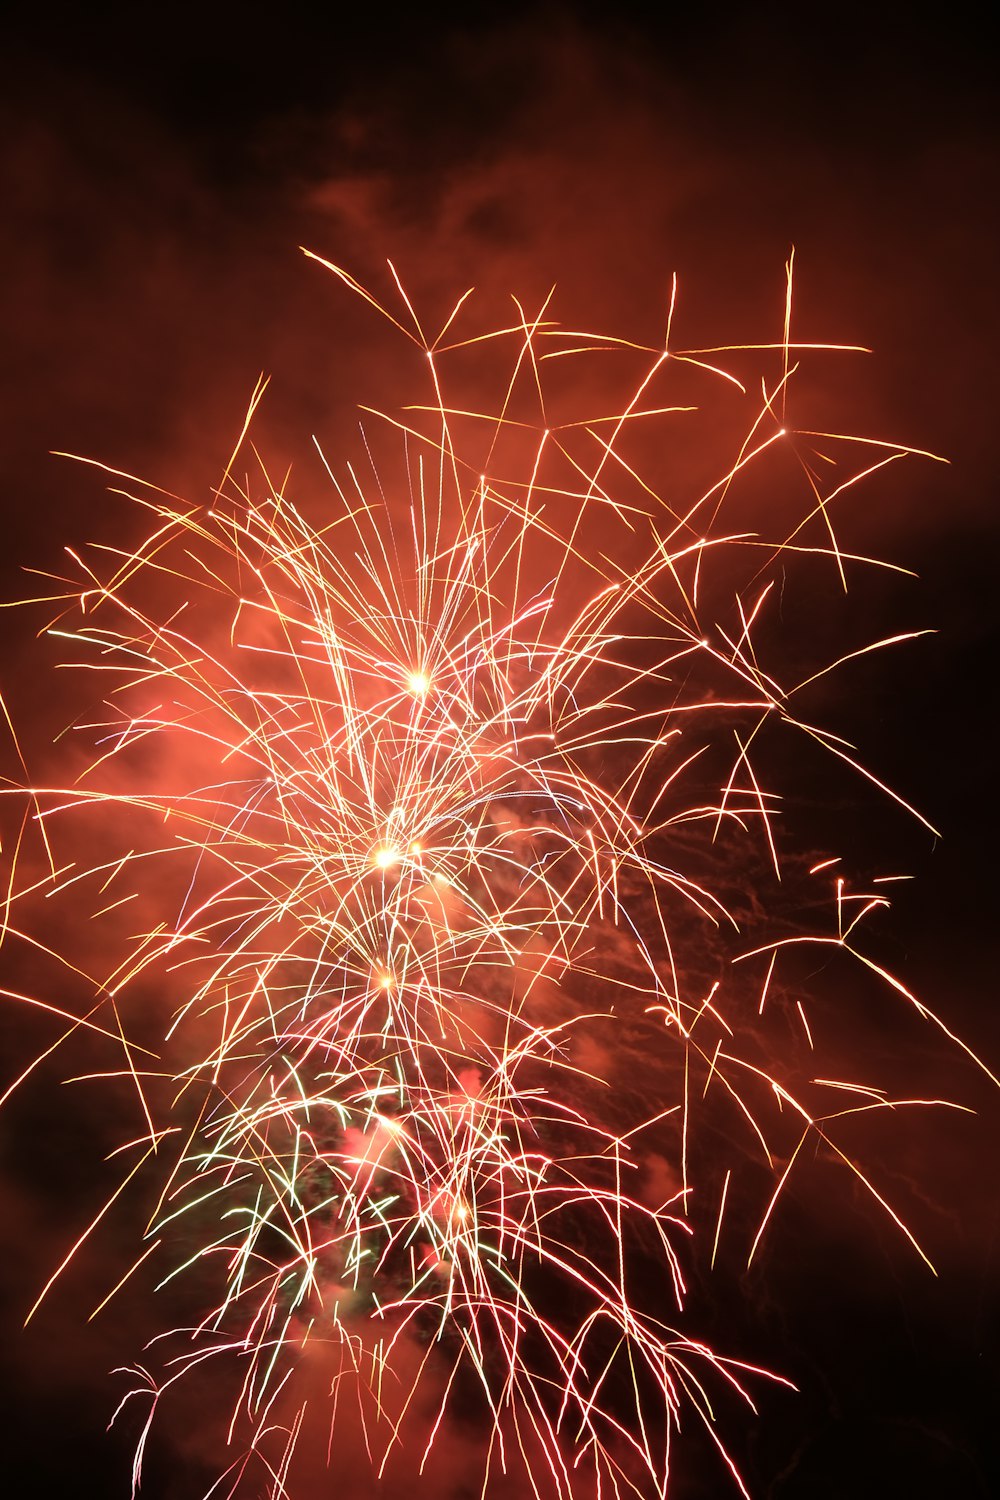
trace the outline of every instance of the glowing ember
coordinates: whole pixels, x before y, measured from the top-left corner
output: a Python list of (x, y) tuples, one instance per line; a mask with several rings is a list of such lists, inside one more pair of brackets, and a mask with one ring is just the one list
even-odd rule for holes
[[(29, 940), (36, 893), (91, 905), (118, 947), (87, 1014), (69, 1020), (116, 1054), (100, 1072), (132, 1082), (139, 1124), (122, 1149), (122, 1184), (157, 1182), (147, 1244), (124, 1277), (159, 1264), (161, 1281), (190, 1280), (194, 1325), (159, 1335), (125, 1396), (148, 1401), (150, 1421), (171, 1388), (215, 1363), (236, 1370), (220, 1493), (234, 1493), (252, 1458), (271, 1497), (293, 1495), (319, 1380), (329, 1417), (348, 1388), (377, 1470), (406, 1442), (420, 1467), (456, 1403), (482, 1423), (484, 1476), (520, 1468), (535, 1494), (664, 1494), (680, 1412), (693, 1408), (715, 1440), (712, 1382), (740, 1391), (761, 1372), (706, 1347), (685, 1314), (685, 1268), (694, 1254), (714, 1263), (743, 1161), (771, 1175), (746, 1253), (752, 1257), (808, 1142), (838, 1157), (913, 1238), (839, 1139), (839, 1122), (898, 1104), (876, 1085), (830, 1079), (812, 1058), (824, 1041), (806, 994), (780, 995), (782, 955), (808, 943), (851, 956), (934, 1020), (860, 945), (859, 927), (886, 895), (856, 890), (823, 859), (809, 878), (835, 882), (829, 929), (752, 941), (733, 972), (722, 935), (738, 925), (711, 862), (758, 843), (778, 877), (788, 858), (770, 743), (789, 732), (880, 787), (847, 743), (807, 718), (808, 688), (843, 662), (890, 641), (851, 648), (781, 686), (771, 637), (789, 569), (827, 566), (840, 583), (871, 562), (842, 548), (833, 522), (842, 498), (865, 475), (915, 449), (793, 428), (786, 395), (795, 369), (790, 278), (784, 338), (738, 355), (774, 368), (757, 398), (709, 349), (645, 349), (518, 314), (505, 394), (492, 414), (445, 395), (447, 359), (495, 349), (500, 334), (457, 339), (456, 309), (435, 341), (402, 327), (426, 355), (432, 399), (391, 420), (399, 476), (336, 479), (320, 525), (265, 476), (237, 485), (235, 454), (209, 510), (140, 487), (152, 529), (133, 552), (96, 549), (56, 585), (52, 634), (107, 687), (102, 722), (83, 726), (91, 763), (70, 786), (11, 790), (29, 803), (6, 904), (5, 935)], [(718, 379), (751, 404), (730, 468), (696, 496), (648, 468), (650, 430), (684, 419), (670, 382)], [(806, 480), (807, 509), (775, 537), (723, 521), (751, 471), (784, 480), (797, 462)], [(628, 396), (607, 415), (564, 416), (549, 388), (556, 372), (604, 356), (634, 370)], [(715, 1111), (739, 1121), (739, 1144), (698, 1183), (699, 1123)], [(784, 1006), (787, 1066), (776, 1072), (761, 1045), (773, 1009)], [(76, 818), (85, 829), (91, 861), (58, 854), (59, 825)], [(636, 1056), (645, 1068), (643, 1115), (624, 1116)], [(29, 845), (33, 829), (49, 865), (40, 875)]]

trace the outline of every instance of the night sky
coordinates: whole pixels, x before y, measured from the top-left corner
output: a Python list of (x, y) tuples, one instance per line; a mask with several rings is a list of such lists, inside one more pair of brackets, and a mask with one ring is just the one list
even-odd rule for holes
[[(0, 103), (0, 451), (3, 455), (2, 597), (24, 595), (23, 568), (56, 566), (63, 545), (122, 538), (135, 523), (96, 475), (49, 454), (80, 452), (200, 501), (219, 477), (260, 370), (273, 377), (257, 436), (282, 470), (318, 432), (329, 449), (356, 441), (356, 404), (405, 400), (413, 375), (373, 315), (298, 251), (303, 244), (384, 290), (387, 256), (431, 321), (472, 284), (487, 322), (511, 292), (537, 304), (555, 282), (559, 317), (638, 339), (657, 336), (675, 270), (685, 337), (700, 345), (747, 342), (780, 334), (786, 258), (795, 245), (797, 327), (803, 338), (865, 345), (874, 353), (815, 369), (830, 421), (930, 450), (950, 462), (899, 464), (865, 491), (851, 539), (916, 572), (858, 601), (863, 634), (930, 627), (937, 632), (858, 672), (836, 715), (873, 767), (942, 830), (940, 840), (896, 814), (872, 813), (867, 836), (886, 842), (888, 862), (915, 875), (878, 931), (879, 953), (993, 1068), (1000, 1062), (994, 889), (998, 511), (995, 62), (970, 6), (901, 17), (884, 7), (714, 7), (644, 21), (627, 5), (612, 23), (599, 5), (439, 7), (409, 12), (247, 6), (20, 8), (5, 22)], [(787, 1500), (898, 1495), (984, 1497), (998, 1493), (998, 1097), (966, 1059), (907, 1024), (870, 1042), (978, 1113), (912, 1117), (878, 1142), (888, 1179), (940, 1272), (936, 1279), (846, 1187), (836, 1209), (826, 1180), (794, 1201), (765, 1264), (700, 1304), (711, 1338), (733, 1329), (741, 1351), (792, 1375), (802, 1394), (772, 1394), (733, 1444), (755, 1496)], [(94, 1202), (92, 1158), (111, 1148), (116, 1120), (63, 1105), (56, 1076), (44, 1073), (0, 1114), (1, 1382), (12, 1495), (129, 1494), (129, 1430), (103, 1434), (117, 1395), (108, 1368), (135, 1357), (123, 1318), (84, 1325), (99, 1277), (87, 1262), (27, 1332), (22, 1317)], [(26, 744), (37, 750), (65, 716), (30, 618), (8, 613), (0, 687)], [(178, 1430), (153, 1453), (145, 1496), (196, 1500), (206, 1485), (202, 1445)], [(5, 1082), (46, 1036), (4, 1001)], [(688, 1469), (678, 1457), (675, 1499), (728, 1492), (696, 1444)], [(423, 1494), (478, 1494), (457, 1459)], [(309, 1493), (397, 1494), (336, 1475)], [(19, 970), (3, 984), (53, 983)]]

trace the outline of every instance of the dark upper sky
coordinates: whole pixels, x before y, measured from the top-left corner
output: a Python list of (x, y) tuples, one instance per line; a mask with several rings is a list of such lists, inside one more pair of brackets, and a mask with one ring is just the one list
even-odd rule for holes
[[(853, 430), (877, 430), (950, 458), (877, 488), (857, 519), (865, 540), (923, 575), (871, 610), (875, 628), (931, 624), (941, 632), (844, 708), (867, 726), (879, 765), (943, 827), (942, 844), (896, 829), (906, 862), (921, 878), (900, 905), (897, 948), (921, 992), (984, 1051), (1000, 1052), (991, 967), (992, 686), (996, 671), (996, 172), (995, 61), (971, 6), (894, 16), (892, 7), (695, 7), (651, 21), (627, 6), (611, 21), (601, 5), (441, 7), (405, 12), (252, 6), (23, 8), (5, 21), (0, 130), (0, 410), (6, 543), (0, 564), (6, 594), (19, 591), (19, 570), (69, 541), (113, 535), (122, 523), (95, 480), (59, 466), (49, 449), (81, 450), (195, 496), (208, 493), (261, 368), (274, 374), (263, 434), (283, 458), (314, 431), (342, 438), (356, 401), (395, 401), (410, 377), (386, 373), (386, 347), (366, 314), (297, 254), (303, 243), (381, 285), (391, 256), (419, 307), (434, 311), (474, 282), (489, 309), (510, 291), (538, 300), (555, 281), (566, 320), (651, 338), (674, 270), (692, 342), (771, 338), (780, 326), (784, 258), (795, 244), (802, 336), (871, 345), (874, 355), (821, 374), (834, 412)], [(758, 1457), (763, 1493), (780, 1497), (886, 1493), (895, 1462), (910, 1494), (988, 1494), (983, 1321), (995, 1307), (997, 1201), (970, 1168), (996, 1148), (995, 1102), (971, 1135), (945, 1136), (965, 1157), (942, 1162), (960, 1200), (952, 1269), (974, 1292), (871, 1294), (866, 1317), (896, 1353), (859, 1352), (899, 1386), (866, 1435), (864, 1406), (875, 1401), (832, 1331), (862, 1296), (841, 1281), (827, 1322), (799, 1287), (788, 1310), (828, 1349), (831, 1408), (847, 1411), (847, 1448), (882, 1447), (870, 1481), (841, 1471), (822, 1399), (806, 1397), (800, 1435)], [(55, 1493), (67, 1470), (61, 1457), (43, 1454), (46, 1406), (85, 1470), (106, 1460), (84, 1449), (105, 1410), (81, 1395), (100, 1344), (69, 1359), (70, 1378), (36, 1344), (23, 1358), (31, 1373), (23, 1414), (41, 1494)], [(29, 716), (52, 691), (37, 683), (26, 637), (13, 627), (1, 686)], [(10, 1224), (53, 1215), (52, 1202), (28, 1205), (12, 1174)], [(14, 1232), (12, 1258), (27, 1285), (31, 1258)]]
[[(73, 7), (15, 11), (8, 34), (10, 59), (41, 79), (50, 71), (91, 79), (104, 90), (138, 102), (184, 137), (201, 138), (210, 150), (229, 138), (238, 157), (242, 140), (266, 119), (314, 116), (362, 95), (381, 105), (390, 93), (425, 99), (424, 124), (415, 133), (448, 136), (458, 121), (501, 130), (538, 79), (552, 35), (573, 32), (596, 40), (602, 63), (611, 69), (626, 50), (646, 60), (668, 89), (689, 89), (703, 118), (748, 116), (756, 126), (786, 139), (790, 122), (797, 137), (878, 153), (887, 143), (914, 145), (956, 129), (989, 127), (993, 71), (984, 19), (974, 7), (956, 7), (948, 14), (856, 6), (818, 6), (797, 14), (778, 4), (699, 8), (618, 6), (612, 16), (601, 4), (446, 5), (375, 12), (356, 7), (287, 6), (280, 20), (269, 5), (249, 3), (191, 7), (149, 6), (140, 17), (129, 5), (105, 4), (82, 14)], [(456, 75), (455, 58), (464, 53), (467, 67)]]

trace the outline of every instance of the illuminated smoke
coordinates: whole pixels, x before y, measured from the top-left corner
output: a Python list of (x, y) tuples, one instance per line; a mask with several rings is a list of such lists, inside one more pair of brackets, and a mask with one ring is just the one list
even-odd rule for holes
[[(783, 331), (752, 347), (690, 348), (675, 333), (673, 296), (664, 341), (647, 344), (564, 328), (550, 303), (516, 304), (509, 327), (476, 325), (464, 300), (428, 335), (400, 285), (386, 315), (424, 364), (427, 387), (402, 411), (364, 415), (365, 447), (353, 463), (319, 451), (301, 507), (288, 480), (250, 450), (260, 386), (211, 508), (189, 505), (116, 472), (114, 482), (149, 516), (146, 540), (70, 556), (70, 573), (46, 590), (52, 639), (96, 679), (105, 704), (78, 725), (89, 760), (76, 781), (15, 792), (27, 811), (15, 844), (7, 940), (40, 941), (21, 917), (42, 890), (112, 935), (90, 954), (97, 998), (84, 1016), (48, 1002), (114, 1057), (90, 1070), (133, 1089), (136, 1126), (119, 1147), (122, 1192), (141, 1186), (151, 1200), (147, 1242), (105, 1295), (158, 1268), (169, 1297), (187, 1298), (193, 1322), (162, 1331), (133, 1367), (129, 1407), (146, 1401), (150, 1420), (185, 1382), (219, 1365), (212, 1426), (227, 1427), (222, 1494), (255, 1473), (271, 1495), (314, 1468), (316, 1402), (362, 1420), (374, 1466), (392, 1461), (405, 1435), (408, 1463), (431, 1462), (441, 1425), (470, 1412), (482, 1435), (477, 1461), (496, 1486), (505, 1472), (530, 1474), (539, 1493), (664, 1492), (680, 1414), (692, 1410), (715, 1432), (712, 1388), (756, 1384), (765, 1372), (708, 1348), (684, 1308), (692, 1256), (714, 1263), (746, 1161), (770, 1178), (746, 1252), (752, 1260), (792, 1175), (816, 1146), (840, 1160), (923, 1255), (915, 1239), (841, 1137), (843, 1121), (924, 1101), (892, 1098), (865, 1070), (857, 1082), (812, 1061), (823, 1050), (806, 993), (782, 986), (784, 962), (805, 950), (852, 961), (933, 1024), (935, 1019), (863, 947), (864, 921), (886, 905), (886, 882), (857, 888), (832, 855), (808, 868), (783, 817), (773, 766), (775, 735), (863, 780), (918, 818), (842, 738), (812, 721), (810, 691), (912, 631), (846, 648), (783, 674), (778, 630), (790, 574), (842, 589), (879, 565), (841, 541), (841, 513), (872, 474), (914, 452), (886, 437), (855, 438), (795, 424), (797, 362), (830, 346), (794, 338), (790, 266)], [(825, 926), (790, 928), (753, 912), (760, 941), (730, 937), (744, 922), (728, 888), (745, 882), (747, 851), (760, 849), (776, 883), (787, 869), (833, 893)], [(685, 427), (718, 384), (725, 411), (709, 452), (692, 451)], [(702, 1124), (731, 1113), (721, 1158), (702, 1183)], [(741, 899), (759, 908), (771, 875)]]

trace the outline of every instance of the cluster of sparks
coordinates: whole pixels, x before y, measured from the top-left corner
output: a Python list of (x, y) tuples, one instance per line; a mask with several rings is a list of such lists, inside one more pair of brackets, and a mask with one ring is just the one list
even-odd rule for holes
[[(880, 1196), (833, 1137), (838, 1115), (890, 1106), (883, 1090), (828, 1081), (839, 1104), (819, 1110), (744, 1052), (720, 986), (693, 993), (675, 953), (679, 909), (714, 927), (732, 922), (718, 896), (683, 863), (685, 830), (755, 829), (778, 869), (775, 805), (750, 753), (775, 723), (802, 734), (870, 780), (847, 743), (796, 716), (795, 693), (768, 674), (755, 646), (779, 564), (824, 553), (841, 576), (868, 563), (840, 548), (831, 519), (838, 496), (907, 448), (791, 430), (782, 413), (797, 354), (788, 333), (768, 349), (780, 372), (760, 393), (734, 463), (710, 490), (678, 509), (627, 458), (632, 427), (676, 416), (658, 401), (675, 368), (738, 384), (712, 351), (651, 350), (561, 330), (544, 311), (484, 340), (459, 340), (455, 312), (437, 339), (426, 338), (404, 297), (404, 332), (424, 352), (433, 399), (391, 420), (407, 491), (328, 466), (327, 520), (317, 525), (265, 474), (238, 484), (235, 454), (207, 510), (130, 480), (126, 492), (153, 517), (147, 540), (130, 552), (104, 547), (76, 558), (49, 629), (77, 663), (111, 680), (101, 724), (77, 725), (98, 748), (77, 784), (25, 789), (21, 851), (32, 828), (49, 854), (48, 872), (9, 880), (4, 934), (37, 941), (15, 913), (37, 893), (97, 891), (104, 923), (159, 905), (99, 984), (92, 1010), (68, 1022), (120, 1050), (108, 1074), (130, 1082), (144, 1119), (121, 1187), (156, 1182), (146, 1247), (114, 1291), (147, 1262), (211, 1292), (194, 1326), (172, 1330), (135, 1369), (127, 1401), (149, 1402), (134, 1469), (138, 1485), (149, 1424), (169, 1388), (221, 1360), (237, 1369), (227, 1457), (215, 1493), (235, 1495), (250, 1462), (263, 1463), (271, 1496), (294, 1495), (294, 1458), (305, 1415), (295, 1372), (321, 1348), (334, 1410), (347, 1390), (378, 1469), (422, 1410), (421, 1465), (456, 1395), (473, 1391), (488, 1428), (483, 1485), (518, 1459), (535, 1494), (665, 1494), (675, 1429), (686, 1406), (715, 1434), (709, 1385), (718, 1379), (742, 1392), (756, 1373), (684, 1332), (685, 1259), (691, 1234), (688, 1144), (698, 1094), (724, 1093), (775, 1185), (757, 1240), (804, 1142), (820, 1140)], [(826, 490), (805, 459), (809, 510), (791, 536), (727, 535), (720, 520), (730, 488), (777, 446), (838, 452)], [(646, 363), (627, 403), (611, 417), (550, 425), (544, 400), (546, 362), (625, 349)], [(640, 1016), (675, 1058), (649, 1117), (625, 1129), (601, 1103), (617, 1025)], [(500, 413), (479, 414), (446, 399), (443, 372), (451, 352), (505, 339), (517, 348)], [(856, 926), (885, 894), (855, 896), (839, 881), (835, 929), (758, 948), (761, 1011), (783, 945), (810, 940), (846, 949), (900, 990), (855, 943)], [(705, 619), (699, 601), (715, 557), (751, 559), (730, 626)], [(59, 860), (55, 822), (96, 816), (126, 840), (87, 863)], [(642, 1153), (668, 1121), (679, 1148), (673, 1187), (651, 1191)], [(715, 736), (731, 745), (730, 771), (708, 798), (692, 769)], [(130, 995), (145, 1007), (153, 984), (174, 1008), (154, 1047), (147, 1013), (126, 1030)], [(794, 1123), (798, 1144), (775, 1150), (758, 1103), (763, 1092)], [(727, 1171), (713, 1228), (717, 1246), (731, 1174)], [(523, 389), (536, 401), (537, 421), (523, 419)]]

